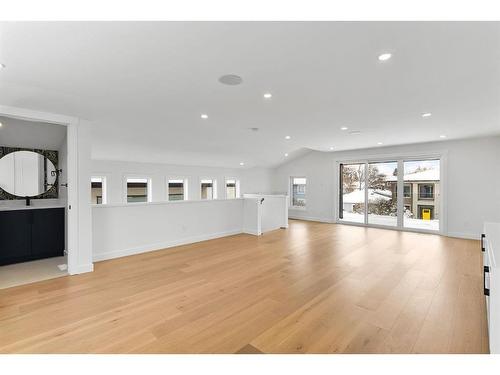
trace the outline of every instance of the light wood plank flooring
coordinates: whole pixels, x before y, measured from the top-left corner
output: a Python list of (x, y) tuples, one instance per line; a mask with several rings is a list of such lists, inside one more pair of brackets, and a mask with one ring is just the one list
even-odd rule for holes
[(0, 290), (0, 353), (369, 353), (488, 353), (484, 298), (482, 294), (481, 254), (478, 241), (448, 238), (439, 236), (351, 226), (290, 220), (290, 229), (273, 231), (260, 237), (239, 235), (97, 263), (93, 273), (61, 278)]

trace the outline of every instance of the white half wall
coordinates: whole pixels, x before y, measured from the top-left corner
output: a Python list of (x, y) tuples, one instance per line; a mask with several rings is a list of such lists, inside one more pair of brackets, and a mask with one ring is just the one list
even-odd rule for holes
[(287, 195), (252, 194), (245, 194), (244, 198), (248, 200), (256, 200), (259, 207), (259, 211), (260, 225), (259, 232), (263, 233), (281, 228), (288, 228), (288, 211), (289, 201)]
[(383, 157), (388, 155), (395, 156), (418, 156), (424, 154), (446, 153), (446, 164), (441, 167), (444, 168), (446, 189), (443, 193), (447, 212), (443, 234), (456, 237), (479, 238), (484, 221), (500, 222), (500, 136), (491, 137), (448, 141), (347, 151), (331, 152), (312, 151), (277, 168), (273, 174), (273, 191), (277, 193), (289, 193), (289, 177), (294, 176), (307, 176), (307, 207), (302, 210), (289, 209), (289, 217), (329, 222), (335, 222), (337, 206), (337, 189), (339, 178), (336, 166), (339, 161)]
[(211, 178), (217, 180), (217, 196), (220, 200), (225, 198), (224, 182), (226, 178), (236, 178), (240, 180), (240, 193), (265, 193), (271, 191), (271, 169), (263, 168), (218, 168), (191, 166), (182, 166), (153, 163), (146, 163), (99, 160), (92, 160), (92, 176), (105, 176), (107, 181), (107, 203), (112, 204), (124, 203), (124, 187), (123, 182), (126, 175), (132, 175), (149, 177), (152, 181), (152, 202), (167, 201), (166, 177), (177, 178), (183, 177), (188, 179), (188, 196), (190, 200), (200, 200), (200, 190), (199, 183), (201, 178)]
[(244, 198), (243, 223), (243, 232), (246, 233), (256, 235), (262, 235), (261, 213), (262, 208), (259, 199), (255, 198)]
[(242, 233), (244, 216), (244, 199), (231, 199), (229, 200), (182, 201), (174, 202), (123, 204), (117, 205), (96, 205), (92, 207), (93, 230), (93, 260), (98, 261), (181, 245), (235, 234)]

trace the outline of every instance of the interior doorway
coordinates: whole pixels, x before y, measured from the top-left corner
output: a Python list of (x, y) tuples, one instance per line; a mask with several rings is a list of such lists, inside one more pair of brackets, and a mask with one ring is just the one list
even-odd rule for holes
[[(39, 166), (43, 172), (38, 174), (37, 184), (32, 183), (31, 187), (37, 187), (45, 191), (23, 196), (26, 192), (19, 190), (3, 194), (4, 198), (10, 194), (10, 199), (0, 199), (0, 212), (15, 211), (18, 225), (13, 227), (25, 232), (23, 214), (28, 224), (25, 247), (21, 253), (2, 262), (0, 266), (0, 288), (23, 284), (69, 274), (78, 273), (77, 265), (78, 247), (78, 227), (76, 218), (78, 214), (77, 157), (77, 130), (78, 122), (75, 118), (5, 106), (0, 106), (0, 118), (2, 135), (0, 145), (5, 147), (8, 154), (13, 154), (14, 148), (32, 151), (39, 156), (30, 156), (34, 159), (39, 158)], [(8, 157), (13, 161), (12, 165), (19, 165), (23, 167), (23, 173), (27, 179), (30, 164), (22, 154)], [(27, 187), (29, 183), (18, 178), (15, 182), (17, 188)], [(55, 232), (50, 224), (54, 220), (62, 225)], [(17, 194), (23, 199), (12, 199)], [(60, 246), (54, 246), (54, 243), (62, 244), (62, 251)], [(50, 154), (46, 161), (42, 157)], [(42, 236), (45, 232), (49, 232), (49, 236)], [(57, 153), (56, 162), (53, 161)]]

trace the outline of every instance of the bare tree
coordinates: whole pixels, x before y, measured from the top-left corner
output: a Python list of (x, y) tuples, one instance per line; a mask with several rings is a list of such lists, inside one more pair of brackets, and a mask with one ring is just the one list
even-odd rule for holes
[[(355, 190), (363, 190), (365, 182), (365, 164), (359, 164), (357, 165), (344, 165), (343, 170), (342, 182), (344, 194), (349, 193)], [(385, 185), (385, 175), (380, 173), (376, 166), (369, 166), (368, 171), (368, 183), (370, 188), (375, 189), (384, 189)]]

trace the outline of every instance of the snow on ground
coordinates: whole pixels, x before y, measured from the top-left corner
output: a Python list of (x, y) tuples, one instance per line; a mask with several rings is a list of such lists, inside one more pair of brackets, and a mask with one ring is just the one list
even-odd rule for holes
[[(404, 227), (408, 228), (430, 230), (439, 231), (439, 220), (424, 220), (412, 218), (408, 218), (404, 217)], [(369, 225), (370, 224), (389, 226), (397, 226), (397, 218), (394, 216), (388, 216), (376, 215), (370, 214), (368, 218)], [(341, 221), (359, 223), (364, 223), (364, 215), (355, 213), (344, 212)]]

